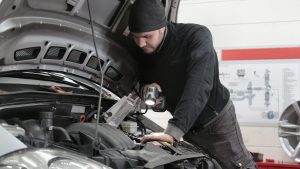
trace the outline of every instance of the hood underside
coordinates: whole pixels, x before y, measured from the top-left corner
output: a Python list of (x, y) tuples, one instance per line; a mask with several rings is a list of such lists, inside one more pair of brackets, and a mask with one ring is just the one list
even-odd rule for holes
[[(41, 70), (60, 72), (71, 74), (85, 78), (100, 84), (102, 72), (104, 75), (104, 86), (115, 91), (121, 96), (130, 92), (132, 87), (135, 83), (137, 74), (136, 65), (126, 45), (130, 44), (122, 34), (112, 31), (123, 11), (128, 7), (128, 1), (110, 0), (90, 0), (88, 5), (86, 0), (69, 0), (65, 1), (57, 0), (51, 0), (51, 4), (48, 0), (3, 0), (0, 6), (0, 73), (12, 71)], [(91, 28), (89, 12), (91, 12), (93, 23), (94, 35)], [(93, 43), (93, 36), (95, 39), (95, 46)], [(95, 50), (96, 45), (97, 51)]]

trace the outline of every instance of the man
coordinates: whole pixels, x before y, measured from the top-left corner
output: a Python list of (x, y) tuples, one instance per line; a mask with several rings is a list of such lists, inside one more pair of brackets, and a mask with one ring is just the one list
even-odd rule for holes
[(166, 20), (163, 6), (159, 0), (136, 0), (132, 7), (129, 22), (129, 28), (133, 39), (137, 47), (137, 52), (136, 57), (139, 64), (140, 72), (140, 83), (145, 86), (153, 86), (159, 89), (166, 98), (166, 106), (173, 116), (169, 121), (164, 133), (158, 134), (147, 135), (143, 137), (142, 142), (155, 141), (168, 142), (172, 144), (174, 141), (178, 141), (183, 137), (184, 140), (204, 149), (217, 159), (220, 164), (224, 169), (245, 168), (251, 169), (256, 167), (251, 155), (247, 150), (243, 142), (239, 126), (236, 119), (234, 106), (229, 97), (229, 91), (220, 83), (219, 76), (217, 56), (213, 46), (211, 34), (206, 27), (194, 24), (181, 24), (167, 23)]

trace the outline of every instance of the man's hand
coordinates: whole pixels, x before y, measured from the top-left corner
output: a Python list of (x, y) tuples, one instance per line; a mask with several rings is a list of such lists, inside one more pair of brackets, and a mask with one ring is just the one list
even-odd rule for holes
[(163, 133), (151, 133), (153, 134), (146, 135), (142, 138), (141, 143), (144, 143), (152, 141), (165, 142), (169, 143), (169, 144), (173, 145), (174, 141), (174, 139), (171, 135)]

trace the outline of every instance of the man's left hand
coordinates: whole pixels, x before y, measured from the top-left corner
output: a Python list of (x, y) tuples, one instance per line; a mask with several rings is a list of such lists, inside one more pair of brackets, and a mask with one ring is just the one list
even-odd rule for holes
[(166, 142), (172, 145), (173, 145), (174, 141), (174, 139), (171, 135), (164, 133), (154, 133), (147, 135), (143, 136), (142, 141), (141, 139), (141, 143), (152, 142), (150, 141)]

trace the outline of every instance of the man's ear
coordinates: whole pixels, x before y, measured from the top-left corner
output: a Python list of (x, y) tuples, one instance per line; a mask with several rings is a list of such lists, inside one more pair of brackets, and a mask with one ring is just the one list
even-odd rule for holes
[(128, 38), (133, 39), (133, 35), (132, 32), (129, 32), (127, 36)]
[(159, 29), (159, 32), (164, 34), (166, 28), (164, 27), (163, 27)]

